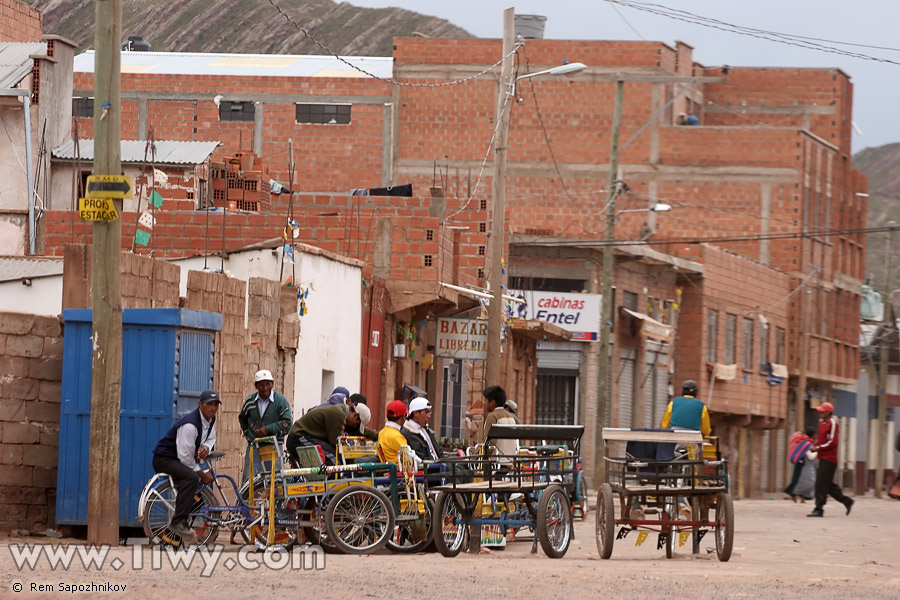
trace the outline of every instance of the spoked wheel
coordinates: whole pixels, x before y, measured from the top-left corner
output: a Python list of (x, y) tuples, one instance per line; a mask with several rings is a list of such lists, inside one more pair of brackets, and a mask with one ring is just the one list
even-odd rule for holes
[(595, 524), (595, 534), (598, 551), (602, 559), (609, 559), (612, 553), (614, 537), (615, 520), (613, 491), (611, 487), (608, 483), (602, 483), (598, 492), (596, 507)]
[(589, 493), (586, 481), (582, 471), (579, 471), (576, 477), (576, 487), (577, 499), (580, 501), (583, 515), (582, 520), (586, 520), (588, 518), (589, 508)]
[[(675, 547), (675, 538), (676, 532), (673, 526), (670, 525), (668, 532), (668, 536), (665, 544), (666, 558), (669, 559), (673, 558)], [(677, 499), (666, 503), (665, 508), (665, 513), (667, 516), (670, 524), (678, 518), (678, 512)]]
[(461, 496), (445, 491), (440, 491), (436, 499), (434, 509), (432, 530), (434, 534), (435, 545), (440, 554), (446, 557), (453, 557), (458, 555), (465, 545), (470, 515), (464, 506)]
[(332, 542), (342, 551), (348, 554), (363, 554), (372, 553), (384, 547), (394, 530), (395, 520), (393, 509), (390, 502), (384, 493), (367, 485), (355, 485), (343, 489), (331, 498), (326, 511), (326, 530)]
[(338, 554), (342, 552), (331, 540), (324, 525), (324, 514), (327, 508), (327, 504), (332, 496), (326, 496), (322, 498), (314, 497), (308, 498), (305, 503), (305, 509), (310, 511), (310, 519), (321, 525), (307, 526), (303, 527), (303, 531), (306, 541), (311, 544), (321, 546), (327, 553)]
[[(268, 526), (269, 518), (268, 509), (269, 489), (266, 482), (262, 476), (256, 476), (254, 480), (254, 499), (249, 499), (249, 481), (241, 488), (240, 493), (245, 502), (256, 508), (263, 506), (266, 510), (266, 514), (262, 515), (263, 519), (242, 530), (241, 535), (246, 543), (255, 543), (258, 548), (276, 547), (288, 550), (297, 544), (297, 530), (293, 528), (287, 528), (279, 527), (276, 520), (273, 545), (268, 546)], [(281, 478), (275, 478), (275, 513), (296, 512), (298, 505), (296, 499), (288, 499), (286, 503), (283, 494), (283, 487)]]
[[(142, 523), (145, 534), (152, 544), (176, 547), (180, 547), (183, 543), (181, 537), (174, 533), (169, 527), (175, 508), (176, 490), (170, 485), (169, 481), (164, 481), (150, 490), (144, 509)], [(197, 537), (199, 545), (208, 545), (214, 542), (218, 534), (218, 526), (214, 523), (200, 517), (188, 520)], [(192, 513), (199, 512), (203, 506), (217, 506), (216, 498), (209, 489), (204, 487), (195, 495)]]
[[(387, 543), (387, 549), (397, 553), (415, 553), (424, 551), (432, 542), (434, 503), (427, 497), (424, 501), (425, 505), (424, 523), (421, 519), (417, 521), (397, 521), (395, 529)], [(422, 535), (421, 528), (424, 528), (424, 539)]]
[(731, 557), (733, 545), (734, 520), (733, 504), (731, 494), (727, 492), (717, 495), (716, 512), (716, 524), (715, 528), (716, 550), (718, 559), (722, 562), (727, 562)]
[(546, 555), (551, 558), (562, 558), (566, 553), (570, 543), (573, 524), (567, 493), (561, 485), (551, 485), (542, 492), (537, 509), (537, 532), (539, 541)]

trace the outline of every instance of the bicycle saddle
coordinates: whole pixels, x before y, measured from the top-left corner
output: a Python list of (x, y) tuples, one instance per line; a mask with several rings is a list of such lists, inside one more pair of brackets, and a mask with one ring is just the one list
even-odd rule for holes
[(224, 458), (227, 454), (223, 451), (211, 451), (207, 456), (207, 460), (212, 460)]

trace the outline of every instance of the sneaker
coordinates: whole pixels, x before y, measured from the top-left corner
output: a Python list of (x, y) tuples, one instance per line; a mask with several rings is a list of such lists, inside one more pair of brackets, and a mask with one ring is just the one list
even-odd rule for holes
[(846, 513), (846, 515), (849, 515), (855, 501), (851, 498), (848, 498), (846, 503), (845, 501)]
[(823, 510), (819, 509), (815, 509), (806, 516), (811, 517), (822, 517), (825, 515), (824, 514)]
[(198, 540), (196, 533), (183, 522), (179, 522), (171, 524), (171, 530), (181, 538), (185, 545), (197, 544)]

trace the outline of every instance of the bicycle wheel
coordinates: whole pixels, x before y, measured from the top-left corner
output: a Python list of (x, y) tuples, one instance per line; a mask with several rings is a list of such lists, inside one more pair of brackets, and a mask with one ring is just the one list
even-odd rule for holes
[(458, 555), (463, 548), (466, 538), (470, 516), (465, 510), (459, 496), (442, 490), (437, 496), (434, 507), (432, 528), (435, 545), (440, 554), (446, 557), (453, 557)]
[(615, 524), (613, 491), (611, 487), (608, 483), (602, 483), (598, 492), (596, 507), (595, 524), (595, 534), (598, 551), (602, 559), (609, 559), (612, 553), (614, 538), (614, 532)]
[(384, 493), (367, 485), (353, 485), (341, 490), (331, 498), (326, 511), (326, 530), (331, 541), (342, 551), (348, 554), (364, 554), (373, 553), (384, 547), (394, 530), (394, 512), (390, 502)]
[(545, 554), (551, 558), (562, 558), (566, 553), (570, 544), (573, 525), (567, 493), (561, 485), (551, 485), (542, 492), (539, 501), (537, 511), (537, 535)]
[[(324, 524), (320, 526), (307, 526), (303, 527), (303, 531), (306, 541), (311, 544), (321, 546), (327, 553), (340, 554), (341, 550), (333, 543), (329, 537)], [(305, 510), (310, 510), (311, 520), (322, 524), (324, 517), (320, 517), (327, 509), (328, 502), (332, 496), (325, 496), (324, 498), (312, 497), (307, 498), (305, 502)]]
[(576, 486), (575, 486), (577, 498), (581, 503), (583, 517), (582, 520), (586, 520), (589, 512), (589, 493), (583, 471), (579, 471), (576, 476)]
[(394, 531), (387, 543), (387, 548), (393, 552), (410, 554), (425, 551), (429, 545), (433, 542), (433, 522), (434, 503), (427, 497), (424, 501), (425, 505), (425, 522), (426, 534), (424, 539), (416, 541), (416, 536), (413, 530), (416, 525), (414, 521), (398, 521)]
[(268, 524), (269, 518), (268, 509), (269, 489), (264, 476), (254, 476), (254, 499), (249, 499), (249, 482), (244, 484), (240, 490), (241, 498), (253, 508), (266, 507), (266, 514), (262, 515), (263, 519), (240, 531), (245, 543), (255, 543), (258, 548), (277, 547), (288, 550), (297, 544), (297, 529), (278, 526), (277, 518), (278, 514), (291, 518), (290, 513), (296, 513), (299, 506), (297, 500), (289, 498), (284, 501), (282, 479), (277, 476), (275, 480), (275, 504), (276, 520), (274, 540), (272, 546), (268, 546)]
[(722, 562), (727, 562), (731, 557), (733, 546), (734, 520), (733, 504), (731, 494), (726, 492), (718, 495), (716, 506), (716, 524), (715, 528), (716, 546), (717, 557)]
[[(176, 547), (182, 546), (182, 538), (171, 530), (170, 524), (175, 508), (176, 491), (170, 484), (169, 480), (163, 480), (148, 492), (143, 514), (142, 523), (145, 534), (152, 544)], [(189, 524), (197, 536), (199, 545), (208, 545), (214, 542), (218, 534), (218, 525), (202, 517), (188, 518)], [(218, 504), (210, 488), (202, 487), (195, 496), (191, 513), (200, 513), (204, 506), (214, 506)]]

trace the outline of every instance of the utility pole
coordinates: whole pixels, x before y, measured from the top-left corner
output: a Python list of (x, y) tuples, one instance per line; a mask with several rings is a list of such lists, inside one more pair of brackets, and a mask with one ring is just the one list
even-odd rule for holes
[[(93, 339), (89, 464), (88, 541), (92, 544), (118, 544), (119, 526), (119, 461), (122, 325), (120, 281), (121, 225), (119, 219), (110, 222), (96, 221), (92, 228), (92, 283)], [(95, 4), (94, 133), (95, 137), (93, 175), (118, 175), (122, 173), (120, 151), (121, 109), (120, 60), (122, 0), (97, 0)], [(119, 214), (122, 210), (121, 201), (117, 201)]]
[[(885, 265), (884, 301), (882, 327), (882, 332), (880, 338), (880, 352), (878, 376), (878, 426), (876, 438), (875, 477), (874, 494), (876, 498), (881, 498), (885, 472), (889, 456), (888, 445), (887, 397), (886, 389), (889, 366), (889, 344), (893, 338), (892, 333), (894, 329), (892, 306), (890, 302), (893, 230), (888, 235)], [(895, 224), (891, 221), (889, 225)]]
[(616, 92), (612, 126), (608, 190), (609, 195), (606, 208), (605, 243), (603, 247), (602, 276), (602, 306), (598, 348), (599, 360), (599, 376), (595, 430), (594, 465), (594, 486), (604, 481), (605, 473), (605, 450), (602, 438), (602, 428), (606, 425), (610, 409), (611, 385), (609, 352), (611, 327), (614, 319), (612, 294), (614, 265), (614, 233), (616, 213), (616, 198), (619, 192), (618, 174), (619, 144), (624, 98), (624, 80), (620, 79), (616, 81)]
[[(812, 290), (802, 289), (800, 296), (800, 346), (799, 369), (797, 392), (795, 400), (795, 417), (796, 431), (803, 432), (805, 427), (805, 408), (810, 337), (809, 332), (809, 296)], [(802, 281), (799, 285), (803, 285)]]
[(508, 133), (512, 102), (509, 96), (512, 92), (513, 62), (512, 51), (514, 47), (514, 8), (510, 7), (503, 12), (503, 33), (501, 74), (496, 108), (497, 128), (493, 151), (493, 168), (491, 240), (490, 247), (491, 255), (489, 276), (492, 298), (488, 306), (487, 354), (485, 368), (485, 387), (499, 384), (499, 373), (501, 338), (503, 315), (503, 285), (502, 262), (505, 234), (505, 180), (507, 161)]

